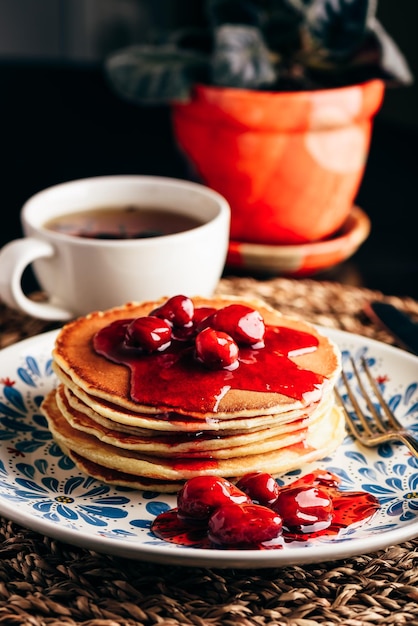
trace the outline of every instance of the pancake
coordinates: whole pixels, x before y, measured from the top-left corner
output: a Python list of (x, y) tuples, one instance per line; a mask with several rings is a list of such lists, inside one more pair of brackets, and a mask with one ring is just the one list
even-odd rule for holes
[[(81, 471), (107, 483), (173, 493), (190, 477), (213, 474), (234, 480), (249, 472), (266, 471), (276, 476), (322, 458), (332, 452), (341, 442), (345, 433), (344, 417), (334, 401), (333, 389), (341, 368), (341, 355), (336, 345), (309, 323), (284, 316), (263, 302), (221, 297), (212, 299), (195, 297), (192, 304), (195, 317), (181, 328), (163, 318), (163, 332), (170, 333), (170, 340), (156, 347), (128, 343), (131, 320), (145, 317), (147, 322), (166, 301), (131, 303), (102, 312), (98, 311), (70, 322), (59, 331), (53, 351), (53, 368), (58, 380), (57, 387), (48, 394), (41, 406), (54, 439), (65, 453), (72, 458)], [(202, 360), (196, 339), (204, 328), (216, 333), (216, 348), (235, 344), (235, 361), (220, 366)], [(243, 307), (255, 313), (263, 333), (256, 342), (254, 328), (234, 319), (234, 327), (225, 315)], [(215, 326), (220, 319), (226, 320), (226, 331)]]
[(317, 409), (319, 402), (303, 409), (297, 409), (276, 415), (272, 414), (241, 418), (233, 417), (221, 420), (212, 415), (199, 419), (170, 412), (155, 414), (136, 413), (87, 394), (79, 388), (61, 371), (54, 367), (58, 377), (62, 382), (69, 402), (75, 409), (84, 411), (93, 416), (101, 416), (106, 420), (113, 421), (113, 427), (121, 429), (125, 432), (135, 432), (139, 429), (169, 432), (198, 432), (202, 431), (223, 432), (241, 431), (249, 432), (254, 429), (288, 423), (294, 420), (302, 419)]
[[(184, 385), (192, 393), (179, 397), (176, 403), (170, 403), (165, 392), (166, 380), (154, 380), (149, 384), (157, 386), (161, 383), (161, 394), (153, 394), (153, 402), (149, 402), (149, 385), (145, 385), (144, 394), (148, 401), (131, 400), (131, 374), (128, 367), (113, 362), (96, 353), (93, 347), (93, 337), (100, 330), (118, 320), (131, 319), (147, 315), (162, 302), (131, 303), (103, 312), (93, 312), (66, 325), (59, 334), (53, 353), (54, 362), (75, 384), (89, 394), (136, 412), (149, 413), (175, 412), (198, 418), (214, 414), (219, 419), (235, 416), (248, 416), (271, 413), (276, 414), (299, 408), (305, 408), (321, 396), (323, 390), (316, 388), (302, 398), (297, 398), (281, 393), (260, 392), (247, 389), (229, 389), (214, 407), (213, 397), (202, 397), (197, 394), (202, 378), (210, 376), (211, 372), (199, 372), (200, 376), (189, 377), (190, 372), (185, 372)], [(315, 327), (299, 320), (283, 316), (264, 303), (254, 303), (267, 325), (291, 329), (314, 336), (318, 342), (317, 350), (288, 359), (300, 369), (313, 372), (322, 377), (324, 386), (334, 383), (340, 367), (339, 351), (330, 340), (317, 331)], [(214, 299), (194, 298), (195, 307), (208, 307), (219, 309), (231, 303), (249, 304), (248, 301), (223, 297)]]
[(249, 453), (270, 451), (281, 447), (280, 442), (285, 435), (299, 433), (301, 440), (304, 435), (304, 430), (322, 414), (330, 410), (330, 403), (322, 407), (321, 412), (316, 411), (312, 417), (294, 420), (289, 424), (285, 424), (231, 434), (221, 434), (208, 431), (197, 433), (178, 433), (173, 437), (172, 433), (167, 434), (148, 432), (144, 429), (139, 429), (136, 433), (133, 428), (128, 433), (114, 428), (114, 424), (87, 410), (79, 403), (69, 404), (64, 388), (61, 384), (56, 391), (55, 400), (58, 409), (72, 428), (91, 434), (101, 441), (121, 448), (145, 452), (149, 455), (184, 456), (191, 458), (203, 457), (220, 458), (227, 458), (231, 456), (245, 456)]
[(89, 434), (73, 428), (64, 418), (56, 403), (56, 393), (50, 392), (42, 405), (53, 437), (63, 450), (70, 454), (75, 460), (77, 457), (107, 470), (93, 476), (105, 482), (118, 484), (117, 473), (123, 473), (136, 478), (138, 484), (145, 484), (148, 480), (157, 481), (156, 486), (172, 492), (174, 487), (195, 476), (214, 475), (234, 479), (253, 471), (262, 471), (277, 475), (296, 469), (307, 463), (327, 455), (341, 442), (345, 434), (344, 420), (339, 409), (336, 405), (305, 429), (302, 439), (298, 432), (283, 437), (276, 450), (239, 457), (231, 456), (225, 459), (198, 459), (183, 457), (154, 456), (135, 451), (120, 448), (101, 441)]

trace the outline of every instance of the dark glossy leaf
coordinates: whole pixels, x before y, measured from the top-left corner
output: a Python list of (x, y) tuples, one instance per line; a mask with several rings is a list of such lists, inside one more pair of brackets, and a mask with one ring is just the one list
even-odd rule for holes
[(333, 54), (348, 56), (360, 46), (365, 37), (370, 12), (376, 3), (372, 0), (313, 0), (308, 9), (306, 23), (307, 30), (319, 47)]
[(288, 5), (286, 1), (279, 2), (274, 6), (269, 15), (268, 20), (264, 23), (262, 31), (267, 46), (270, 50), (278, 52), (285, 62), (289, 55), (293, 55), (302, 48), (301, 34), (306, 16), (304, 12), (302, 12), (303, 6), (299, 0), (294, 7), (290, 0)]
[[(106, 74), (115, 91), (124, 98), (138, 103), (167, 104), (176, 101), (189, 101), (194, 83), (198, 82), (249, 89), (284, 90), (318, 89), (348, 85), (379, 78), (387, 84), (411, 84), (412, 77), (408, 64), (397, 46), (375, 18), (377, 0), (206, 0), (202, 26), (176, 30), (153, 46), (133, 46), (112, 55), (105, 65)], [(27, 373), (25, 383), (34, 384)]]
[(120, 52), (109, 58), (105, 67), (108, 78), (116, 91), (123, 97), (129, 100), (145, 103), (164, 103), (172, 101), (185, 101), (189, 98), (193, 84), (207, 79), (208, 60), (206, 56), (201, 54), (179, 49), (168, 45), (157, 48), (146, 46), (134, 46)]
[(215, 39), (215, 49), (212, 66), (212, 80), (215, 85), (228, 86), (252, 89), (257, 89), (275, 82), (276, 78), (276, 73), (270, 58), (269, 52), (258, 30), (254, 27), (226, 25), (217, 29)]
[(393, 83), (396, 85), (410, 85), (413, 81), (413, 76), (404, 56), (394, 41), (385, 30), (378, 20), (372, 20), (370, 25), (371, 37), (371, 41), (375, 44), (378, 51), (378, 66), (382, 72), (382, 76), (389, 84)]

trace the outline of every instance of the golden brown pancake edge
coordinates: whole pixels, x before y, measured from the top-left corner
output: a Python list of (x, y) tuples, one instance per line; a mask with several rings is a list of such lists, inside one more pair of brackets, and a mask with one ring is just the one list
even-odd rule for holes
[[(299, 401), (279, 393), (264, 393), (251, 391), (231, 390), (222, 398), (215, 412), (209, 403), (205, 410), (197, 412), (190, 409), (185, 398), (181, 406), (172, 407), (163, 403), (157, 406), (143, 405), (130, 399), (130, 373), (127, 367), (113, 363), (95, 352), (92, 343), (93, 336), (101, 329), (116, 320), (129, 319), (146, 315), (165, 300), (141, 303), (131, 303), (103, 312), (95, 312), (69, 323), (62, 329), (57, 337), (53, 353), (58, 375), (61, 370), (73, 380), (74, 384), (88, 393), (109, 402), (119, 404), (125, 408), (146, 413), (160, 413), (167, 410), (191, 416), (206, 418), (212, 415), (220, 419), (236, 415), (249, 416), (264, 413), (278, 413), (304, 407), (309, 400)], [(318, 339), (318, 348), (313, 352), (291, 358), (292, 361), (302, 368), (310, 370), (326, 378), (332, 387), (340, 369), (340, 353), (335, 344), (309, 323), (282, 315), (264, 302), (222, 296), (218, 298), (210, 299), (197, 297), (193, 299), (196, 306), (210, 306), (214, 308), (221, 308), (232, 303), (251, 304), (260, 312), (267, 324), (280, 325), (310, 333)]]

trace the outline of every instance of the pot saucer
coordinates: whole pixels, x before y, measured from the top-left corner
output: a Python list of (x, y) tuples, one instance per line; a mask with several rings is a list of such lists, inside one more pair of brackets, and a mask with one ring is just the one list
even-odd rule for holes
[(293, 245), (267, 245), (230, 241), (226, 264), (227, 269), (249, 270), (264, 273), (290, 276), (307, 276), (336, 265), (352, 256), (369, 235), (371, 226), (368, 216), (358, 207), (354, 206), (346, 221), (336, 234), (328, 239), (310, 243)]

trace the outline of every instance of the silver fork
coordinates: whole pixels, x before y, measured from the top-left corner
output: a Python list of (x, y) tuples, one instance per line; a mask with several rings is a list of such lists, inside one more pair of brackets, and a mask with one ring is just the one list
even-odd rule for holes
[(361, 364), (371, 389), (377, 400), (381, 411), (377, 409), (363, 381), (356, 363), (351, 359), (354, 377), (367, 405), (370, 415), (366, 416), (362, 410), (345, 372), (341, 374), (348, 396), (357, 418), (353, 417), (352, 412), (348, 407), (337, 387), (335, 391), (337, 398), (344, 411), (346, 422), (354, 438), (367, 447), (375, 447), (385, 442), (394, 441), (401, 442), (408, 446), (413, 455), (418, 458), (418, 442), (397, 419), (385, 401), (369, 369), (364, 356), (361, 360)]

